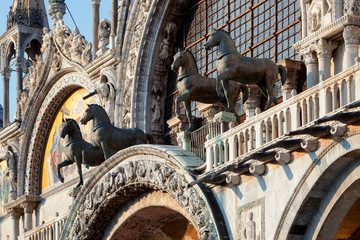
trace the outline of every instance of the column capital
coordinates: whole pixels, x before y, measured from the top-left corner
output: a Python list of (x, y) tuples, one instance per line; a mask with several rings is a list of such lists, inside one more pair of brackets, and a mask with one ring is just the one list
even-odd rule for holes
[(316, 51), (317, 53), (318, 58), (331, 58), (332, 52), (339, 44), (338, 42), (334, 42), (329, 40), (321, 39), (320, 39), (315, 43), (314, 43), (309, 47), (312, 49)]
[(345, 27), (343, 33), (343, 37), (345, 41), (345, 45), (352, 44), (359, 44), (360, 40), (360, 27), (353, 25), (349, 25)]
[(99, 5), (101, 1), (102, 0), (91, 0), (92, 5)]
[(15, 208), (10, 208), (6, 209), (6, 212), (9, 213), (12, 218), (17, 219), (22, 215), (22, 210), (21, 208), (13, 207)]
[(27, 213), (32, 213), (35, 208), (37, 204), (37, 202), (25, 202), (21, 203), (21, 207), (25, 210), (23, 211)]
[(315, 64), (317, 63), (317, 59), (315, 53), (315, 51), (309, 48), (305, 49), (304, 49), (299, 52), (300, 56), (302, 56), (304, 60), (306, 65), (311, 64)]

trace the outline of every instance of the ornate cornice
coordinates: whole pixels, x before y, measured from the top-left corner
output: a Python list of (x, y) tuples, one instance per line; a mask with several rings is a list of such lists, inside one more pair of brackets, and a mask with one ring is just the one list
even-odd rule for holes
[(327, 39), (338, 34), (338, 33), (342, 32), (346, 25), (353, 25), (360, 26), (360, 16), (351, 15), (349, 14), (345, 14), (344, 16), (321, 28), (317, 31), (309, 35), (300, 41), (293, 45), (293, 48), (298, 51), (307, 47), (315, 41), (322, 38)]

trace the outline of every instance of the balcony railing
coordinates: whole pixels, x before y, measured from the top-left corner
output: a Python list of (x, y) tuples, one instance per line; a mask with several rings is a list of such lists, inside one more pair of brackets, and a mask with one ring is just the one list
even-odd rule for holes
[[(350, 68), (287, 100), (247, 120), (243, 123), (227, 131), (222, 134), (210, 135), (210, 140), (206, 141), (204, 136), (210, 132), (210, 124), (192, 133), (190, 137), (191, 150), (202, 158), (206, 155), (207, 171), (217, 167), (253, 150), (262, 146), (267, 143), (276, 139), (291, 131), (302, 127), (317, 119), (322, 117), (356, 100), (360, 99), (360, 95), (354, 90), (359, 87), (355, 80), (354, 76), (360, 69), (358, 64)], [(205, 149), (201, 148), (205, 145)]]
[(67, 217), (67, 215), (59, 217), (58, 217), (51, 221), (47, 223), (45, 223), (29, 231), (24, 233), (24, 234), (19, 236), (18, 240), (58, 240), (59, 238), (64, 225)]

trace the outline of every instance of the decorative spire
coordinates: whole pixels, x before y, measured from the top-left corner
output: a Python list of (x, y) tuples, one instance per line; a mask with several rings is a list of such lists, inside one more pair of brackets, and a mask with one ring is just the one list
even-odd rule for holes
[(14, 0), (11, 8), (9, 14), (7, 24), (7, 30), (13, 26), (20, 24), (29, 26), (34, 27), (40, 27), (38, 28), (48, 27), (48, 23), (46, 15), (44, 0)]

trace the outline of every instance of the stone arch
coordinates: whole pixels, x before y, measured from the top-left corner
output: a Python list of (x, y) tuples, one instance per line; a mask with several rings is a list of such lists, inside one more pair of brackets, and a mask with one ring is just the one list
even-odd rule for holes
[[(90, 92), (94, 92), (95, 88), (89, 78), (73, 71), (57, 78), (53, 79), (54, 83), (49, 86), (50, 88), (37, 110), (38, 114), (32, 123), (33, 127), (29, 139), (29, 144), (26, 149), (28, 154), (22, 165), (23, 169), (25, 169), (24, 190), (26, 194), (35, 195), (40, 194), (41, 163), (47, 136), (55, 113), (62, 103), (71, 92), (79, 88), (83, 88)], [(95, 101), (99, 102), (98, 96), (95, 96)]]
[(189, 221), (193, 224), (199, 235), (199, 239), (228, 239), (228, 235), (222, 214), (211, 191), (201, 184), (193, 187), (188, 187), (188, 184), (194, 179), (188, 170), (201, 165), (204, 162), (193, 154), (185, 153), (181, 148), (173, 146), (139, 145), (120, 151), (103, 163), (98, 169), (96, 174), (92, 175), (82, 188), (73, 205), (63, 231), (60, 239), (73, 238), (77, 236), (83, 239), (101, 239), (104, 231), (110, 220), (121, 206), (143, 192), (152, 191), (158, 191), (171, 196), (181, 207), (178, 212), (189, 217)]
[[(360, 164), (358, 159), (360, 156), (360, 152), (357, 144), (360, 140), (360, 131), (356, 130), (349, 133), (346, 138), (333, 142), (317, 153), (317, 158), (313, 160), (311, 165), (308, 167), (300, 181), (295, 188), (282, 214), (275, 233), (274, 239), (287, 239), (292, 234), (300, 235), (309, 234), (313, 234), (315, 229), (319, 230), (325, 222), (319, 223), (316, 218), (326, 218), (327, 214), (322, 214), (323, 208), (330, 207), (329, 203), (335, 203), (341, 199), (340, 195), (334, 196), (334, 189), (333, 184), (340, 186), (341, 181), (353, 171), (360, 172)], [(346, 187), (337, 189), (341, 192), (345, 192), (353, 184), (359, 185), (359, 174), (356, 179), (350, 179), (350, 184)], [(306, 226), (309, 224), (310, 228), (302, 226), (306, 220)], [(310, 237), (310, 239), (324, 239), (315, 237)], [(309, 204), (314, 208), (309, 210)], [(328, 193), (330, 186), (332, 192)]]
[[(136, 10), (140, 9), (141, 1), (134, 1), (127, 26), (122, 52), (122, 59), (123, 64), (120, 69), (118, 79), (124, 79), (120, 87), (122, 89), (130, 89), (131, 86), (131, 95), (125, 92), (120, 93), (118, 102), (132, 102), (131, 106), (119, 106), (121, 116), (117, 125), (127, 126), (125, 119), (129, 119), (133, 127), (137, 127), (143, 129), (147, 132), (151, 133), (156, 136), (162, 136), (164, 120), (162, 115), (160, 121), (152, 122), (152, 116), (153, 112), (152, 105), (157, 98), (160, 97), (160, 109), (164, 109), (168, 70), (170, 65), (172, 52), (169, 52), (169, 59), (164, 59), (161, 55), (161, 43), (170, 39), (170, 49), (172, 50), (177, 32), (177, 25), (181, 20), (181, 15), (188, 1), (167, 1), (161, 0), (159, 1), (142, 1), (145, 3), (152, 2), (152, 5), (146, 16), (146, 20), (143, 24), (143, 30), (141, 33), (141, 40), (135, 54), (131, 46), (135, 39), (134, 35), (136, 31), (138, 24), (136, 20), (141, 12)], [(134, 71), (129, 71), (132, 67)]]

